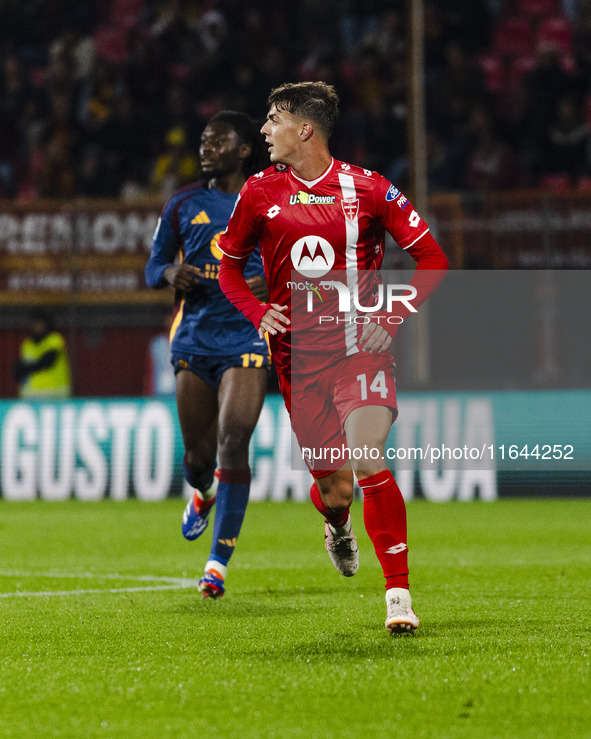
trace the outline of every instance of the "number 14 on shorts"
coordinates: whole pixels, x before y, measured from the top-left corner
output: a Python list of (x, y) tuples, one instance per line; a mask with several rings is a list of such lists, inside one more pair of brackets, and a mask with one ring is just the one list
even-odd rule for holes
[[(374, 393), (379, 393), (380, 397), (384, 399), (387, 398), (388, 392), (385, 373), (383, 370), (379, 370), (369, 385), (369, 392)], [(361, 388), (361, 400), (368, 400), (368, 380), (367, 375), (365, 373), (358, 375), (356, 379), (360, 382)]]

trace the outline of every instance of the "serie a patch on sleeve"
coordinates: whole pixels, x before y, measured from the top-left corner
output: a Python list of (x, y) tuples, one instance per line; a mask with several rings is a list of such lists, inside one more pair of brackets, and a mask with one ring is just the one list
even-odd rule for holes
[(388, 190), (385, 197), (386, 201), (391, 202), (389, 201), (394, 201), (400, 194), (400, 192), (398, 188), (397, 188), (392, 184)]

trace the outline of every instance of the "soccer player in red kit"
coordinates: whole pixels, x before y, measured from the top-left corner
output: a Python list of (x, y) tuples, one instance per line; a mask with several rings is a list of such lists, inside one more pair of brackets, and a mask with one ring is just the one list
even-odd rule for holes
[[(412, 608), (408, 579), (406, 513), (403, 497), (385, 461), (384, 447), (397, 410), (390, 344), (398, 325), (378, 311), (359, 323), (348, 315), (328, 328), (314, 324), (315, 313), (296, 315), (294, 284), (319, 293), (321, 285), (313, 279), (341, 273), (347, 290), (363, 289), (367, 276), (382, 267), (385, 230), (418, 262), (410, 284), (417, 294), (412, 303), (414, 309), (429, 296), (447, 269), (447, 259), (422, 220), (403, 194), (379, 174), (333, 159), (327, 144), (338, 114), (338, 97), (333, 87), (320, 81), (281, 85), (270, 93), (268, 117), (262, 129), (274, 166), (251, 177), (243, 187), (227, 229), (217, 244), (223, 253), (219, 282), (230, 301), (251, 319), (261, 336), (268, 332), (280, 386), (300, 448), (321, 447), (379, 450), (381, 454), (348, 459), (335, 467), (308, 457), (306, 461), (314, 478), (310, 493), (313, 504), (325, 518), (325, 546), (336, 569), (346, 577), (356, 574), (360, 557), (349, 514), (355, 474), (364, 493), (364, 522), (386, 579), (387, 629), (390, 633), (413, 633), (420, 623)], [(258, 242), (270, 293), (269, 302), (263, 304), (252, 295), (242, 273), (249, 254)], [(402, 303), (401, 320), (414, 310)]]

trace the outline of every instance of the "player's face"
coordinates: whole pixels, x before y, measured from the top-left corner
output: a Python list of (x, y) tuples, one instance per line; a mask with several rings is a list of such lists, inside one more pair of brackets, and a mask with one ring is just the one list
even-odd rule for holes
[(209, 178), (219, 177), (239, 171), (241, 166), (243, 149), (244, 145), (240, 143), (237, 133), (230, 124), (223, 122), (215, 122), (208, 125), (203, 132), (199, 151), (202, 173)]
[(277, 162), (285, 164), (291, 164), (301, 144), (300, 134), (301, 121), (287, 111), (278, 110), (274, 104), (268, 113), (266, 121), (261, 130), (269, 149), (270, 162)]

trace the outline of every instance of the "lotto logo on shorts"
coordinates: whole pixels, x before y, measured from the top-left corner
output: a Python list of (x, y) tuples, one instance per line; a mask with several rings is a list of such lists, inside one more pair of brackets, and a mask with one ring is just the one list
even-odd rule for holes
[(391, 185), (386, 195), (386, 201), (393, 201), (400, 195), (400, 191), (393, 185)]
[(186, 369), (189, 367), (189, 363), (182, 359), (178, 361), (179, 367)]

